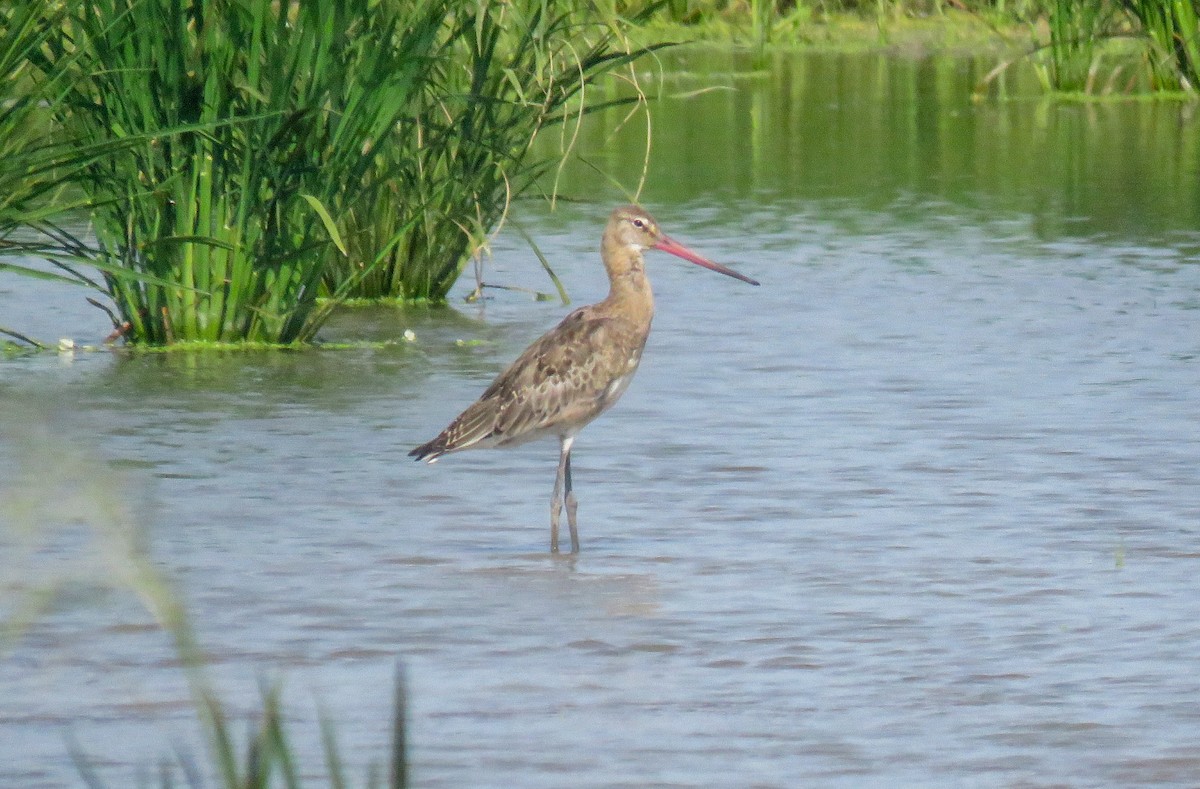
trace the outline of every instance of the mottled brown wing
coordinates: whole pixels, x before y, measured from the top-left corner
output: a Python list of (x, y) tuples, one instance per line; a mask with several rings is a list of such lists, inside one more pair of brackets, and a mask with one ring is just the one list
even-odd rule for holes
[(633, 373), (646, 337), (631, 324), (618, 318), (596, 316), (586, 307), (569, 314), (557, 327), (537, 340), (494, 380), (478, 401), (465, 410), (437, 438), (409, 453), (418, 458), (435, 459), (442, 454), (475, 446), (498, 446), (555, 433), (575, 432), (613, 403), (614, 382)]

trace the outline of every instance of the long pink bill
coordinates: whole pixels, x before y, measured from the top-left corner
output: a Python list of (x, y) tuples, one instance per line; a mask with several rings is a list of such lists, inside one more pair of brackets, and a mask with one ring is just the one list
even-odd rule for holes
[(654, 248), (668, 253), (711, 270), (718, 272), (756, 286), (761, 283), (736, 271), (711, 261), (703, 257), (672, 240), (664, 235), (654, 246)]

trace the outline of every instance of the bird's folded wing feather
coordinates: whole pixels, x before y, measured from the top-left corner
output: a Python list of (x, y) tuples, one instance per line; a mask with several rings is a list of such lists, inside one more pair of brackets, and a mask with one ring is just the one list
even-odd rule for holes
[(568, 315), (560, 325), (534, 343), (493, 382), (478, 401), (461, 414), (447, 430), (449, 448), (464, 448), (485, 439), (500, 444), (519, 441), (521, 437), (581, 426), (603, 410), (606, 392), (611, 382), (625, 372), (630, 350), (640, 350), (640, 340), (631, 326), (620, 320), (590, 316), (585, 308)]

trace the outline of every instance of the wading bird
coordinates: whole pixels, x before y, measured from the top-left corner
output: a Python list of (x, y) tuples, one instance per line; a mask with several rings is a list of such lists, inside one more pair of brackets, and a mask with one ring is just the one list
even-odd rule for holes
[(624, 206), (613, 210), (603, 235), (601, 254), (610, 282), (610, 291), (604, 301), (572, 311), (562, 322), (531, 345), (493, 381), (480, 398), (451, 422), (436, 438), (410, 451), (409, 456), (432, 463), (445, 454), (467, 449), (517, 445), (537, 438), (555, 436), (560, 441), (560, 456), (551, 504), (551, 551), (557, 554), (561, 510), (565, 504), (573, 554), (580, 550), (576, 522), (577, 501), (572, 489), (570, 454), (575, 437), (582, 428), (614, 404), (624, 392), (637, 369), (651, 326), (654, 304), (642, 254), (646, 249), (657, 249), (756, 286), (759, 282), (700, 256), (662, 234), (656, 221), (640, 207)]

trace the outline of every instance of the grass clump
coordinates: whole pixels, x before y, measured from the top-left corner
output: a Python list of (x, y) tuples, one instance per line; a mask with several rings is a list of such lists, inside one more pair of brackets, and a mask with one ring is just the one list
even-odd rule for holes
[(1089, 93), (1093, 91), (1100, 64), (1100, 47), (1104, 39), (1110, 35), (1115, 9), (1108, 0), (1053, 0), (1048, 7), (1049, 41), (1045, 50), (1048, 54), (1038, 65), (1038, 75), (1046, 89), (1067, 93)]
[[(8, 227), (36, 227), (29, 200), (69, 181), (91, 216), (96, 248), (51, 233), (48, 246), (101, 272), (94, 280), (71, 268), (53, 275), (91, 285), (103, 292), (116, 334), (131, 344), (258, 342), (284, 344), (310, 341), (333, 307), (347, 297), (442, 301), (473, 255), (480, 253), (514, 201), (561, 159), (534, 158), (531, 144), (547, 127), (563, 127), (561, 156), (570, 151), (579, 119), (588, 112), (638, 98), (589, 102), (586, 86), (657, 47), (632, 47), (623, 34), (627, 21), (613, 12), (560, 0), (475, 1), (437, 0), (100, 0), (80, 5), (37, 0), (19, 10), (0, 11), (0, 67), (8, 93), (0, 123), (0, 153), (24, 139), (49, 139), (57, 152), (73, 151), (72, 168), (53, 158), (40, 168), (0, 163), (0, 187), (13, 183), (0, 207), (15, 205), (25, 211), (0, 215), (0, 244)], [(29, 275), (48, 276), (37, 267), (7, 265)], [(29, 131), (35, 109), (42, 128)]]
[[(512, 0), (508, 2), (467, 2), (451, 4), (440, 32), (428, 78), (415, 99), (413, 121), (399, 128), (381, 149), (369, 179), (379, 186), (373, 204), (357, 206), (346, 214), (349, 255), (332, 266), (326, 281), (356, 298), (442, 301), (473, 255), (480, 253), (514, 201), (529, 191), (539, 177), (569, 154), (581, 116), (631, 99), (592, 102), (585, 89), (600, 78), (658, 47), (634, 47), (622, 33), (628, 24), (641, 21), (641, 16), (624, 19), (611, 12), (564, 0)], [(546, 158), (532, 154), (534, 140), (552, 126), (560, 129), (558, 157)]]
[(29, 59), (46, 41), (48, 30), (46, 23), (52, 22), (34, 2), (27, 5), (8, 5), (0, 10), (0, 252), (11, 255), (29, 249), (28, 242), (13, 238), (17, 231), (33, 224), (40, 218), (45, 196), (57, 185), (52, 173), (63, 153), (42, 143), (44, 129), (38, 128), (37, 121), (39, 97), (22, 86), (29, 78)]
[(1126, 7), (1130, 15), (1137, 19), (1149, 42), (1147, 57), (1155, 90), (1195, 92), (1200, 89), (1200, 3), (1195, 0), (1128, 0)]
[[(62, 5), (42, 0), (25, 3), (0, 5), (0, 272), (13, 272), (27, 276), (87, 284), (95, 284), (68, 264), (84, 247), (55, 220), (84, 204), (65, 188), (72, 176), (89, 163), (121, 149), (127, 142), (118, 140), (88, 146), (49, 136), (51, 114), (60, 106), (69, 81), (66, 65), (36, 75), (31, 62), (57, 33), (67, 13)], [(0, 332), (30, 345), (40, 345), (13, 329), (0, 328)], [(32, 266), (29, 259), (50, 257), (52, 266)]]
[[(104, 275), (114, 322), (130, 343), (167, 344), (178, 340), (288, 342), (310, 340), (330, 309), (317, 301), (331, 245), (343, 248), (336, 218), (370, 199), (371, 146), (410, 116), (445, 10), (439, 2), (408, 4), (370, 0), (296, 0), (286, 4), (228, 0), (98, 0), (73, 11), (35, 59), (44, 73), (67, 73), (70, 87), (54, 114), (65, 134), (88, 145), (132, 136), (140, 142), (86, 166), (79, 181), (90, 202), (101, 262), (136, 274), (137, 278)], [(157, 135), (181, 127), (198, 128), (171, 136)]]

